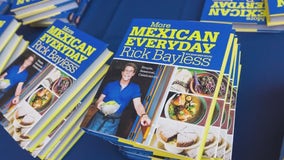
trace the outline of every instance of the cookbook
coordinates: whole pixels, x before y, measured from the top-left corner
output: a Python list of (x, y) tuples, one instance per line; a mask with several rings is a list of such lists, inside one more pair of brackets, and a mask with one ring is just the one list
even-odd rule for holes
[[(108, 59), (112, 56), (112, 52), (107, 49), (107, 44), (83, 32), (71, 25), (57, 21), (47, 29), (33, 42), (29, 46), (16, 60), (1, 73), (1, 78), (8, 85), (1, 90), (1, 101), (0, 110), (4, 117), (10, 122), (11, 128), (11, 136), (24, 148), (40, 134), (51, 123), (53, 119), (57, 119), (57, 122), (61, 122), (66, 116), (63, 115), (72, 111), (76, 105), (68, 105), (90, 80), (97, 74)], [(81, 101), (78, 98), (78, 103)]]
[[(129, 144), (135, 147), (142, 148), (155, 152), (161, 156), (167, 156), (173, 158), (183, 158), (200, 159), (208, 144), (216, 144), (218, 134), (211, 130), (208, 134), (211, 124), (220, 121), (220, 114), (216, 106), (220, 106), (219, 101), (223, 101), (227, 88), (222, 88), (224, 75), (228, 60), (232, 51), (235, 34), (231, 24), (219, 24), (190, 21), (164, 20), (154, 19), (134, 19), (130, 25), (121, 44), (112, 61), (109, 69), (99, 89), (98, 94), (94, 97), (95, 101), (90, 107), (82, 124), (81, 127), (91, 134), (109, 139), (113, 139), (112, 143)], [(211, 137), (212, 141), (207, 144), (207, 137)]]

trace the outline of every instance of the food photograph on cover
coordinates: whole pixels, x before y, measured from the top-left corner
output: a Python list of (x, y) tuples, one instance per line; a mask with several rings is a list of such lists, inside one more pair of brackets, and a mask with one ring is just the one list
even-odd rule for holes
[[(208, 113), (208, 105), (210, 105), (211, 101), (211, 99), (206, 97), (201, 97), (194, 95), (179, 93), (173, 92), (169, 92), (169, 94), (162, 113), (161, 112), (161, 117), (163, 117), (174, 120), (189, 123), (195, 124), (199, 124), (203, 125), (204, 124), (206, 120), (205, 118)], [(212, 124), (216, 123), (220, 123), (222, 110), (222, 105), (223, 103), (220, 99), (216, 104), (211, 122)]]
[(160, 119), (160, 126), (156, 129), (156, 133), (152, 140), (151, 145), (158, 148), (167, 150), (168, 151), (172, 153), (179, 154), (183, 154), (192, 158), (196, 157), (196, 152), (201, 140), (200, 134), (199, 134), (202, 130), (202, 128), (195, 128), (193, 129), (190, 125), (190, 124), (187, 125), (183, 123), (175, 121), (171, 121), (168, 119)]
[(56, 69), (54, 69), (50, 75), (45, 79), (43, 83), (47, 87), (58, 96), (62, 95), (72, 84), (73, 83), (73, 79), (69, 76), (63, 72), (60, 71)]
[[(185, 68), (178, 68), (175, 74), (174, 78), (175, 78), (171, 86), (171, 90), (181, 92), (191, 93), (199, 95), (208, 96), (213, 96), (217, 83), (218, 78), (218, 74), (215, 72), (206, 71), (200, 70), (192, 70)], [(219, 98), (224, 98), (224, 97), (226, 93), (227, 81), (226, 77), (224, 77), (221, 86), (219, 93)]]
[(56, 99), (56, 97), (51, 91), (44, 87), (44, 86), (41, 85), (37, 88), (32, 93), (26, 100), (35, 110), (41, 114), (43, 114), (53, 103)]

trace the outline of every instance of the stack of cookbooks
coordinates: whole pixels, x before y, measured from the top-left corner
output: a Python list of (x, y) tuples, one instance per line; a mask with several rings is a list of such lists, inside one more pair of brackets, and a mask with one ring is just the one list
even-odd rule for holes
[(42, 159), (57, 159), (62, 158), (74, 143), (79, 139), (83, 132), (80, 128), (80, 124), (83, 116), (87, 108), (91, 103), (94, 96), (97, 90), (97, 85), (105, 74), (108, 68), (107, 62), (113, 53), (107, 49), (107, 44), (81, 31), (74, 26), (60, 21), (55, 21), (52, 25), (45, 29), (27, 48), (23, 53), (1, 72), (0, 76), (1, 90), (0, 101), (1, 121), (4, 128), (20, 146), (30, 152), (34, 157), (38, 157)]
[(93, 102), (90, 106), (81, 126), (87, 133), (104, 139), (119, 147), (121, 152), (128, 157), (133, 159), (163, 159), (167, 158), (174, 159), (222, 159), (226, 157), (230, 160), (232, 153), (232, 142), (234, 123), (233, 111), (236, 104), (238, 80), (240, 69), (240, 45), (231, 24), (223, 24), (189, 21), (150, 19), (133, 19), (111, 63), (108, 71), (99, 88)]
[[(276, 1), (270, 0), (271, 1), (257, 0), (205, 0), (204, 7), (202, 11), (202, 15), (199, 21), (207, 22), (228, 23), (233, 24), (233, 28), (238, 32), (282, 32), (284, 29), (284, 21), (280, 19), (281, 13), (281, 7), (276, 9), (275, 6), (277, 3), (281, 3), (280, 1)], [(271, 7), (268, 12), (268, 6)], [(282, 10), (282, 19), (283, 19), (283, 12)], [(271, 2), (275, 5), (270, 5)], [(279, 9), (279, 11), (276, 10)], [(282, 25), (281, 22), (282, 21)]]
[(89, 0), (32, 0), (30, 1), (13, 1), (11, 7), (10, 11), (15, 15), (15, 18), (22, 21), (24, 26), (25, 25), (39, 26), (43, 27), (48, 26), (54, 22), (54, 21), (59, 19), (65, 22), (67, 22), (71, 24), (78, 24), (80, 21), (80, 19), (86, 9), (89, 2)]

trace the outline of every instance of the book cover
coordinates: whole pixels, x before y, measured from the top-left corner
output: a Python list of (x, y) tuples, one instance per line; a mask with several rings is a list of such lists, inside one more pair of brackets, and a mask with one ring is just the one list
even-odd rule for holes
[[(28, 49), (0, 75), (8, 82), (8, 86), (1, 90), (1, 111), (8, 120), (13, 122), (15, 130), (16, 136), (12, 136), (19, 141), (18, 137), (23, 137), (32, 140), (54, 119), (59, 115), (63, 109), (70, 112), (73, 108), (67, 106), (80, 91), (99, 70), (108, 59), (113, 55), (107, 48), (107, 44), (83, 32), (71, 25), (56, 21), (53, 25), (46, 29), (34, 42), (29, 45)], [(22, 73), (19, 75), (15, 75), (15, 73)], [(21, 70), (21, 72), (16, 71)]]
[[(168, 152), (178, 158), (201, 158), (203, 153), (205, 143), (217, 101), (221, 97), (219, 93), (225, 69), (232, 46), (234, 36), (234, 32), (231, 25), (207, 23), (188, 21), (179, 21), (148, 19), (135, 19), (132, 22), (121, 43), (121, 45), (114, 57), (109, 70), (104, 79), (97, 95), (95, 105), (99, 110), (90, 111), (87, 118), (89, 122), (82, 125), (87, 131), (104, 135), (114, 135), (118, 137), (120, 141), (128, 140), (145, 147), (154, 148), (160, 151)], [(212, 86), (206, 88), (208, 80)], [(168, 132), (172, 135), (166, 139)], [(176, 142), (177, 139), (185, 142)], [(92, 118), (89, 117), (93, 114)]]
[(284, 1), (282, 0), (276, 0), (278, 1), (270, 0), (264, 0), (265, 3), (266, 15), (267, 22), (266, 22), (268, 26), (271, 26), (284, 25)]
[(279, 32), (284, 30), (284, 26), (276, 26), (270, 27), (266, 25), (266, 17), (265, 6), (263, 0), (234, 0), (230, 1), (224, 0), (219, 1), (211, 0), (205, 0), (204, 7), (202, 11), (202, 15), (200, 21), (210, 22), (227, 23), (232, 23), (234, 29), (238, 32)]

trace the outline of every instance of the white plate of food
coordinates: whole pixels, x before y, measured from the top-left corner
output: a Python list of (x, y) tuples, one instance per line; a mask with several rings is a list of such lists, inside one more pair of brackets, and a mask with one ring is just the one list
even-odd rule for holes
[(175, 154), (183, 152), (185, 150), (192, 149), (198, 147), (200, 142), (200, 139), (197, 133), (193, 131), (191, 132), (183, 130), (177, 129), (179, 128), (163, 127), (159, 127), (158, 129), (157, 127), (156, 133), (157, 139), (162, 143), (163, 143), (165, 149), (170, 152), (175, 153)]

